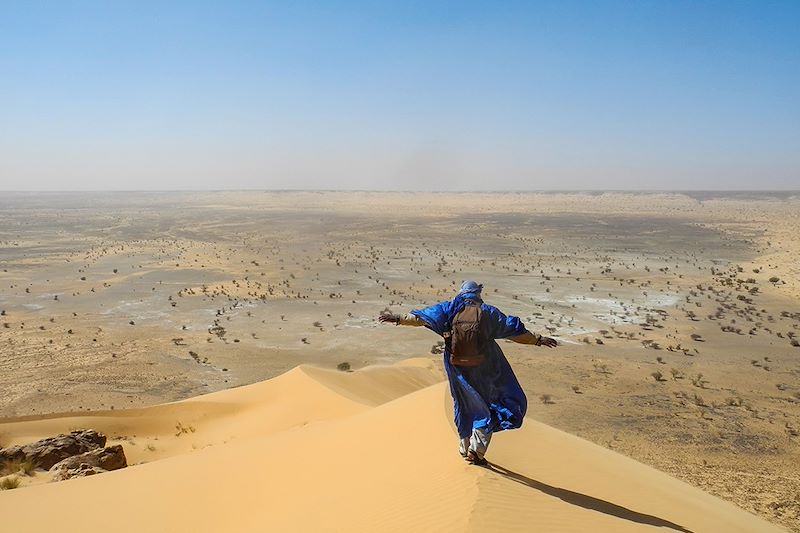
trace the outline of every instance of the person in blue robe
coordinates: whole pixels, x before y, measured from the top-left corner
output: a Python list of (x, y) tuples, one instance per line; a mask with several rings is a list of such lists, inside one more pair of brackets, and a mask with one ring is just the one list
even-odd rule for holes
[(457, 295), (450, 301), (445, 301), (423, 309), (414, 310), (404, 316), (386, 313), (379, 315), (380, 322), (412, 326), (423, 326), (444, 337), (449, 332), (454, 317), (471, 301), (479, 304), (485, 321), (488, 340), (483, 362), (476, 367), (458, 366), (451, 363), (448, 343), (445, 343), (443, 362), (454, 403), (454, 417), (459, 436), (459, 451), (466, 460), (474, 464), (486, 464), (485, 455), (493, 434), (499, 431), (520, 428), (527, 409), (527, 398), (502, 351), (495, 339), (508, 339), (518, 343), (549, 347), (557, 346), (557, 341), (528, 331), (519, 317), (504, 315), (499, 309), (486, 303), (481, 299), (482, 285), (468, 279), (463, 283)]

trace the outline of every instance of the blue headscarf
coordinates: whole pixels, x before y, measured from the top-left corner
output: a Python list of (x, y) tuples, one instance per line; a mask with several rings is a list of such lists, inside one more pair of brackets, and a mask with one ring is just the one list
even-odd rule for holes
[(459, 300), (474, 300), (482, 302), (481, 293), (483, 285), (471, 280), (467, 280), (462, 283), (460, 290), (455, 298)]

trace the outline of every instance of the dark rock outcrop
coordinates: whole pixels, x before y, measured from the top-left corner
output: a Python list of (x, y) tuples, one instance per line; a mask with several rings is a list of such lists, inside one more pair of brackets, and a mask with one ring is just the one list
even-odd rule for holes
[(53, 476), (53, 481), (61, 481), (72, 478), (89, 476), (106, 472), (106, 470), (93, 466), (84, 463), (74, 468), (61, 470)]
[(76, 477), (86, 476), (126, 467), (127, 463), (124, 451), (121, 445), (115, 445), (106, 448), (96, 449), (74, 456), (65, 459), (54, 465), (50, 470), (53, 475), (53, 481), (59, 481)]
[(94, 430), (80, 430), (45, 439), (29, 444), (5, 448), (0, 450), (0, 463), (15, 461), (31, 461), (39, 468), (48, 470), (57, 463), (67, 458), (103, 447), (106, 442), (106, 436)]

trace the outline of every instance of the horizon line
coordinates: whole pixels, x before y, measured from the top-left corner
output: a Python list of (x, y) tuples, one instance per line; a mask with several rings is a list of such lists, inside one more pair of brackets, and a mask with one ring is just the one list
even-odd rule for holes
[(279, 193), (296, 193), (300, 192), (323, 193), (420, 193), (445, 194), (526, 194), (559, 193), (565, 194), (592, 193), (671, 193), (675, 194), (688, 193), (793, 193), (800, 194), (800, 189), (624, 189), (590, 189), (586, 188), (566, 189), (480, 189), (458, 190), (398, 189), (327, 189), (249, 188), (233, 188), (229, 189), (77, 189), (73, 190), (57, 189), (29, 189), (0, 190), (0, 193), (23, 194), (43, 193), (50, 194), (111, 193), (191, 193), (248, 192)]

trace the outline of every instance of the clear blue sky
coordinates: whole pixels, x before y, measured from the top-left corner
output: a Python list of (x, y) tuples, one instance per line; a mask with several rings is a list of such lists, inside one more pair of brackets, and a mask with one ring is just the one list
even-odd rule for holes
[(457, 2), (346, 2), (8, 1), (0, 0), (0, 190), (295, 188), (356, 189), (800, 189), (800, 1), (785, 1)]

